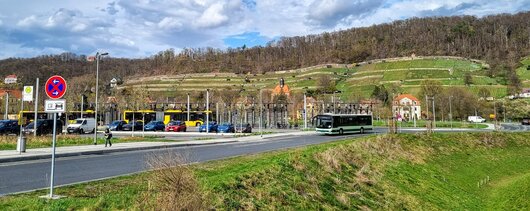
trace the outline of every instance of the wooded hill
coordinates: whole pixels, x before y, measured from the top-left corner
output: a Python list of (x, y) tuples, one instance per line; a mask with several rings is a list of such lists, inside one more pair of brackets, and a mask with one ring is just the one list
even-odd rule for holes
[[(414, 53), (421, 56), (438, 55), (457, 56), (486, 60), (491, 66), (488, 74), (492, 76), (507, 74), (518, 66), (520, 57), (530, 54), (530, 11), (513, 15), (502, 14), (478, 18), (470, 16), (415, 18), (384, 24), (307, 36), (285, 37), (269, 43), (265, 46), (232, 48), (224, 50), (209, 48), (188, 48), (177, 54), (172, 48), (145, 59), (131, 59), (105, 58), (101, 64), (101, 76), (104, 81), (112, 77), (128, 77), (134, 75), (149, 75), (216, 72), (227, 72), (242, 73), (247, 72), (258, 73), (299, 68), (328, 63), (351, 63), (380, 58), (408, 56)], [(94, 74), (95, 64), (86, 61), (86, 56), (65, 53), (60, 55), (50, 55), (27, 59), (11, 58), (0, 61), (0, 75), (16, 74), (25, 82), (33, 82), (35, 77), (45, 78), (52, 74), (57, 73), (69, 78), (89, 74)]]

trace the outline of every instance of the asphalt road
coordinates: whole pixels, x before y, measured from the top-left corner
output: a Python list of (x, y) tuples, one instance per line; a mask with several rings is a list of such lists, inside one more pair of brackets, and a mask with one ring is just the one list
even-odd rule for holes
[[(300, 136), (286, 136), (271, 138), (260, 141), (228, 143), (224, 144), (210, 145), (164, 149), (123, 152), (60, 158), (56, 159), (55, 186), (65, 185), (97, 180), (145, 171), (147, 168), (145, 159), (154, 153), (168, 152), (185, 155), (190, 163), (207, 161), (248, 154), (252, 154), (262, 152), (328, 142), (355, 137), (360, 137), (367, 134), (351, 134), (353, 135), (335, 136), (312, 135)], [(49, 187), (50, 159), (44, 159), (42, 160), (26, 161), (0, 164), (0, 196), (2, 195), (28, 191), (45, 188)], [(372, 133), (385, 133), (388, 129), (378, 128)], [(416, 132), (414, 131), (402, 131), (405, 132)]]

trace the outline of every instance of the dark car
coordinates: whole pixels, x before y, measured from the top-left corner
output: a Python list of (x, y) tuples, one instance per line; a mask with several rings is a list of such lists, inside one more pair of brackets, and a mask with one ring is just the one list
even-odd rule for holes
[[(49, 119), (38, 119), (36, 124), (37, 126), (37, 135), (53, 134), (53, 120)], [(35, 126), (35, 122), (31, 122), (31, 123), (27, 125), (24, 129), (24, 133), (29, 134), (33, 134)], [(63, 129), (63, 122), (60, 120), (56, 120), (56, 133), (61, 133)]]
[[(208, 132), (218, 132), (218, 126), (214, 121), (213, 123), (209, 123)], [(206, 132), (207, 130), (207, 125), (205, 122), (205, 124), (200, 126), (199, 128), (199, 132)]]
[(233, 133), (235, 132), (234, 125), (231, 123), (223, 123), (218, 126), (218, 132), (225, 133)]
[(176, 132), (186, 132), (187, 128), (185, 122), (181, 121), (173, 121), (169, 122), (165, 130), (167, 132), (173, 131)]
[(521, 122), (522, 125), (530, 125), (530, 118), (523, 118)]
[(109, 130), (114, 131), (119, 131), (123, 130), (123, 126), (127, 124), (127, 122), (122, 120), (118, 120), (111, 122), (108, 126)]
[(237, 125), (235, 128), (236, 132), (239, 133), (252, 133), (252, 128), (250, 124), (245, 124), (241, 125)]
[(164, 131), (165, 127), (165, 124), (161, 121), (152, 121), (150, 122), (144, 126), (144, 130), (147, 131)]
[(20, 125), (19, 125), (17, 120), (1, 120), (0, 123), (0, 134), (16, 134), (20, 133)]
[(131, 120), (131, 123), (129, 123), (123, 126), (123, 131), (132, 131), (133, 129), (133, 125), (134, 127), (134, 131), (142, 131), (143, 127), (143, 122), (139, 121), (132, 122)]

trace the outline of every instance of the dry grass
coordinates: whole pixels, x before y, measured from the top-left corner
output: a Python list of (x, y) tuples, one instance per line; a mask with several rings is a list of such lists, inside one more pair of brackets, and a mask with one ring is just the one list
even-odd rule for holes
[(167, 152), (160, 154), (153, 154), (147, 158), (147, 165), (153, 170), (149, 178), (147, 195), (144, 197), (143, 208), (151, 210), (203, 210), (207, 208), (207, 204), (205, 201), (205, 197), (193, 172), (188, 165), (185, 165), (186, 161), (185, 157), (171, 152)]

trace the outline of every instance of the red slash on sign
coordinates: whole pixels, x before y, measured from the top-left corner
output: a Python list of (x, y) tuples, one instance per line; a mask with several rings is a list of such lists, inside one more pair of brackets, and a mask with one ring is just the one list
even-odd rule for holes
[(45, 85), (45, 91), (49, 98), (54, 99), (59, 99), (63, 97), (66, 92), (67, 88), (67, 85), (65, 79), (60, 76), (57, 75), (50, 77), (47, 81)]

